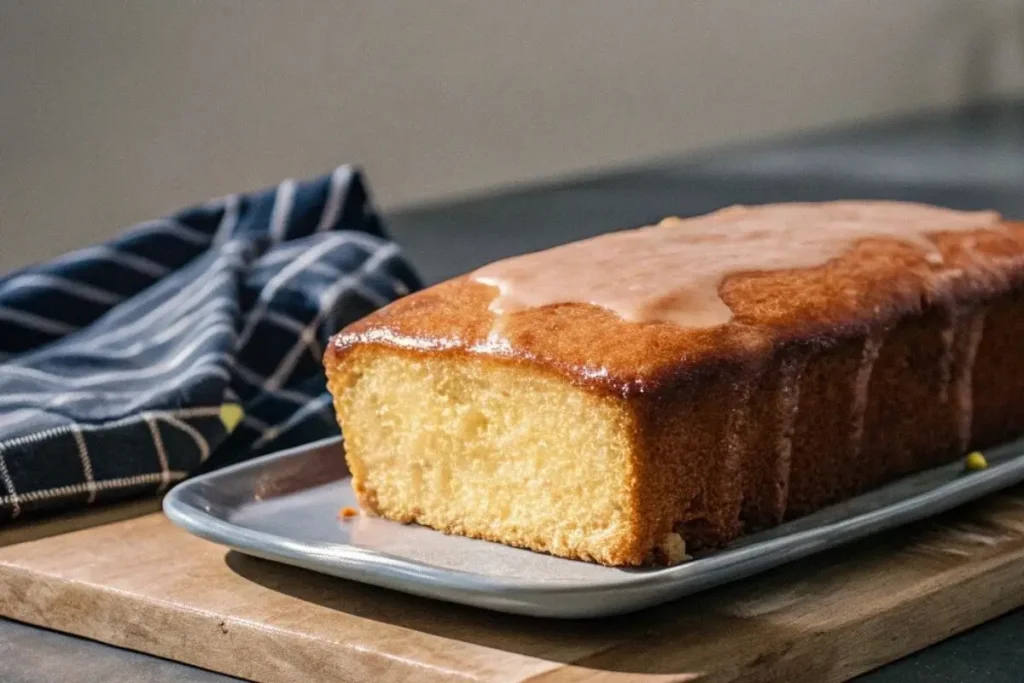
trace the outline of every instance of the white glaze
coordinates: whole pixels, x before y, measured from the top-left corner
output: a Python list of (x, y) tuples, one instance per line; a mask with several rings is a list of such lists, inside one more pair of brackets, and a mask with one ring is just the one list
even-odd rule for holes
[(726, 424), (724, 441), (725, 445), (726, 460), (724, 467), (728, 477), (740, 477), (744, 475), (743, 468), (744, 456), (747, 445), (745, 439), (750, 411), (750, 402), (759, 377), (755, 376), (737, 387), (737, 395), (734, 409), (730, 414)]
[(860, 361), (854, 377), (853, 393), (851, 405), (850, 456), (854, 460), (860, 453), (862, 446), (866, 412), (870, 400), (869, 392), (871, 379), (876, 361), (879, 357), (884, 338), (880, 333), (872, 333), (865, 338)]
[(779, 385), (776, 397), (776, 423), (778, 427), (777, 439), (775, 445), (775, 480), (781, 484), (779, 509), (784, 512), (787, 506), (792, 456), (793, 436), (799, 411), (800, 387), (808, 359), (804, 353), (783, 360), (779, 372)]
[(939, 372), (940, 382), (939, 397), (942, 404), (948, 403), (953, 382), (953, 373), (956, 351), (956, 341), (960, 319), (959, 311), (955, 307), (951, 307), (948, 314), (948, 323), (941, 332), (942, 354), (939, 360)]
[(1001, 218), (996, 212), (963, 212), (912, 203), (869, 201), (849, 201), (814, 204), (781, 204), (750, 207), (733, 207), (691, 219), (668, 218), (654, 226), (619, 232), (493, 263), (470, 274), (472, 280), (498, 288), (498, 294), (489, 307), (497, 314), (561, 303), (589, 303), (612, 311), (628, 322), (663, 321), (690, 328), (712, 327), (730, 322), (733, 313), (719, 296), (719, 285), (732, 274), (815, 268), (845, 254), (858, 243), (870, 239), (895, 240), (918, 248), (931, 264), (942, 264), (941, 254), (928, 235), (997, 227)]
[(973, 374), (975, 361), (982, 338), (986, 314), (985, 309), (979, 308), (970, 314), (966, 324), (962, 360), (955, 381), (955, 395), (959, 445), (961, 452), (966, 452), (971, 440), (973, 423)]

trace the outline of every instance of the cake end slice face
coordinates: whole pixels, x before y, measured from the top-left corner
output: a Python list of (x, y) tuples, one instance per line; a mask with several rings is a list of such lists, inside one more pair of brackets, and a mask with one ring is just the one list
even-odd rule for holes
[(627, 400), (586, 390), (557, 375), (524, 364), (466, 354), (419, 352), (367, 344), (327, 358), (328, 383), (342, 429), (354, 488), (366, 512), (399, 522), (420, 524), (447, 533), (488, 540), (560, 556), (618, 566), (639, 565), (651, 560), (657, 543), (639, 518), (634, 415)]

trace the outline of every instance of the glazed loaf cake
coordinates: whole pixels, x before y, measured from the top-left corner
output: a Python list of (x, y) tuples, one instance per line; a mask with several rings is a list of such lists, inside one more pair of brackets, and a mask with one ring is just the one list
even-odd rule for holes
[(368, 513), (566, 557), (619, 566), (680, 561), (686, 549), (723, 545), (742, 533), (776, 525), (912, 472), (956, 459), (972, 448), (989, 446), (1024, 434), (1024, 223), (1009, 223), (993, 212), (964, 212), (888, 201), (732, 207), (706, 216), (611, 234), (496, 263), (400, 300), (335, 335), (324, 361), (357, 494)]

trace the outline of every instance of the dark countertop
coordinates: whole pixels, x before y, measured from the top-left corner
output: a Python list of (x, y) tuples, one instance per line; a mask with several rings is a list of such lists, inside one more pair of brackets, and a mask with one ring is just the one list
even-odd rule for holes
[(443, 280), (508, 255), (536, 250), (612, 230), (652, 223), (668, 215), (696, 215), (729, 205), (850, 198), (913, 200), (964, 209), (997, 209), (1012, 218), (1024, 219), (1024, 101), (1014, 104), (978, 106), (950, 113), (927, 114), (718, 151), (699, 157), (525, 187), (451, 203), (401, 212), (391, 218), (392, 230), (428, 282)]
[[(693, 215), (729, 205), (842, 198), (906, 199), (968, 209), (998, 209), (1008, 217), (1024, 219), (1024, 102), (976, 105), (956, 111), (930, 113), (723, 150), (682, 161), (671, 161), (573, 179), (528, 186), (490, 195), (398, 212), (390, 220), (393, 232), (427, 281), (433, 283), (504, 256), (526, 252), (615, 229), (645, 224), (669, 215)], [(180, 664), (0, 619), (0, 681), (6, 683), (108, 680), (221, 682), (234, 679)], [(1018, 667), (1024, 667), (1024, 610), (1019, 610), (861, 677), (863, 683), (918, 682), (958, 683), (969, 680), (1014, 683), (1023, 679)]]

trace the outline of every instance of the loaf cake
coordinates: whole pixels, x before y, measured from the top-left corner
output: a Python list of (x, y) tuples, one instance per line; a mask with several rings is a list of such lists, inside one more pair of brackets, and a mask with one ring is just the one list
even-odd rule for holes
[(328, 346), (325, 365), (356, 491), (365, 511), (390, 519), (562, 556), (616, 566), (674, 563), (694, 549), (720, 547), (739, 536), (835, 503), (905, 474), (954, 460), (967, 452), (1024, 435), (1024, 223), (1006, 221), (994, 212), (964, 212), (910, 203), (849, 201), (728, 208), (711, 214), (610, 234), (495, 263), (399, 300), (339, 332)]

